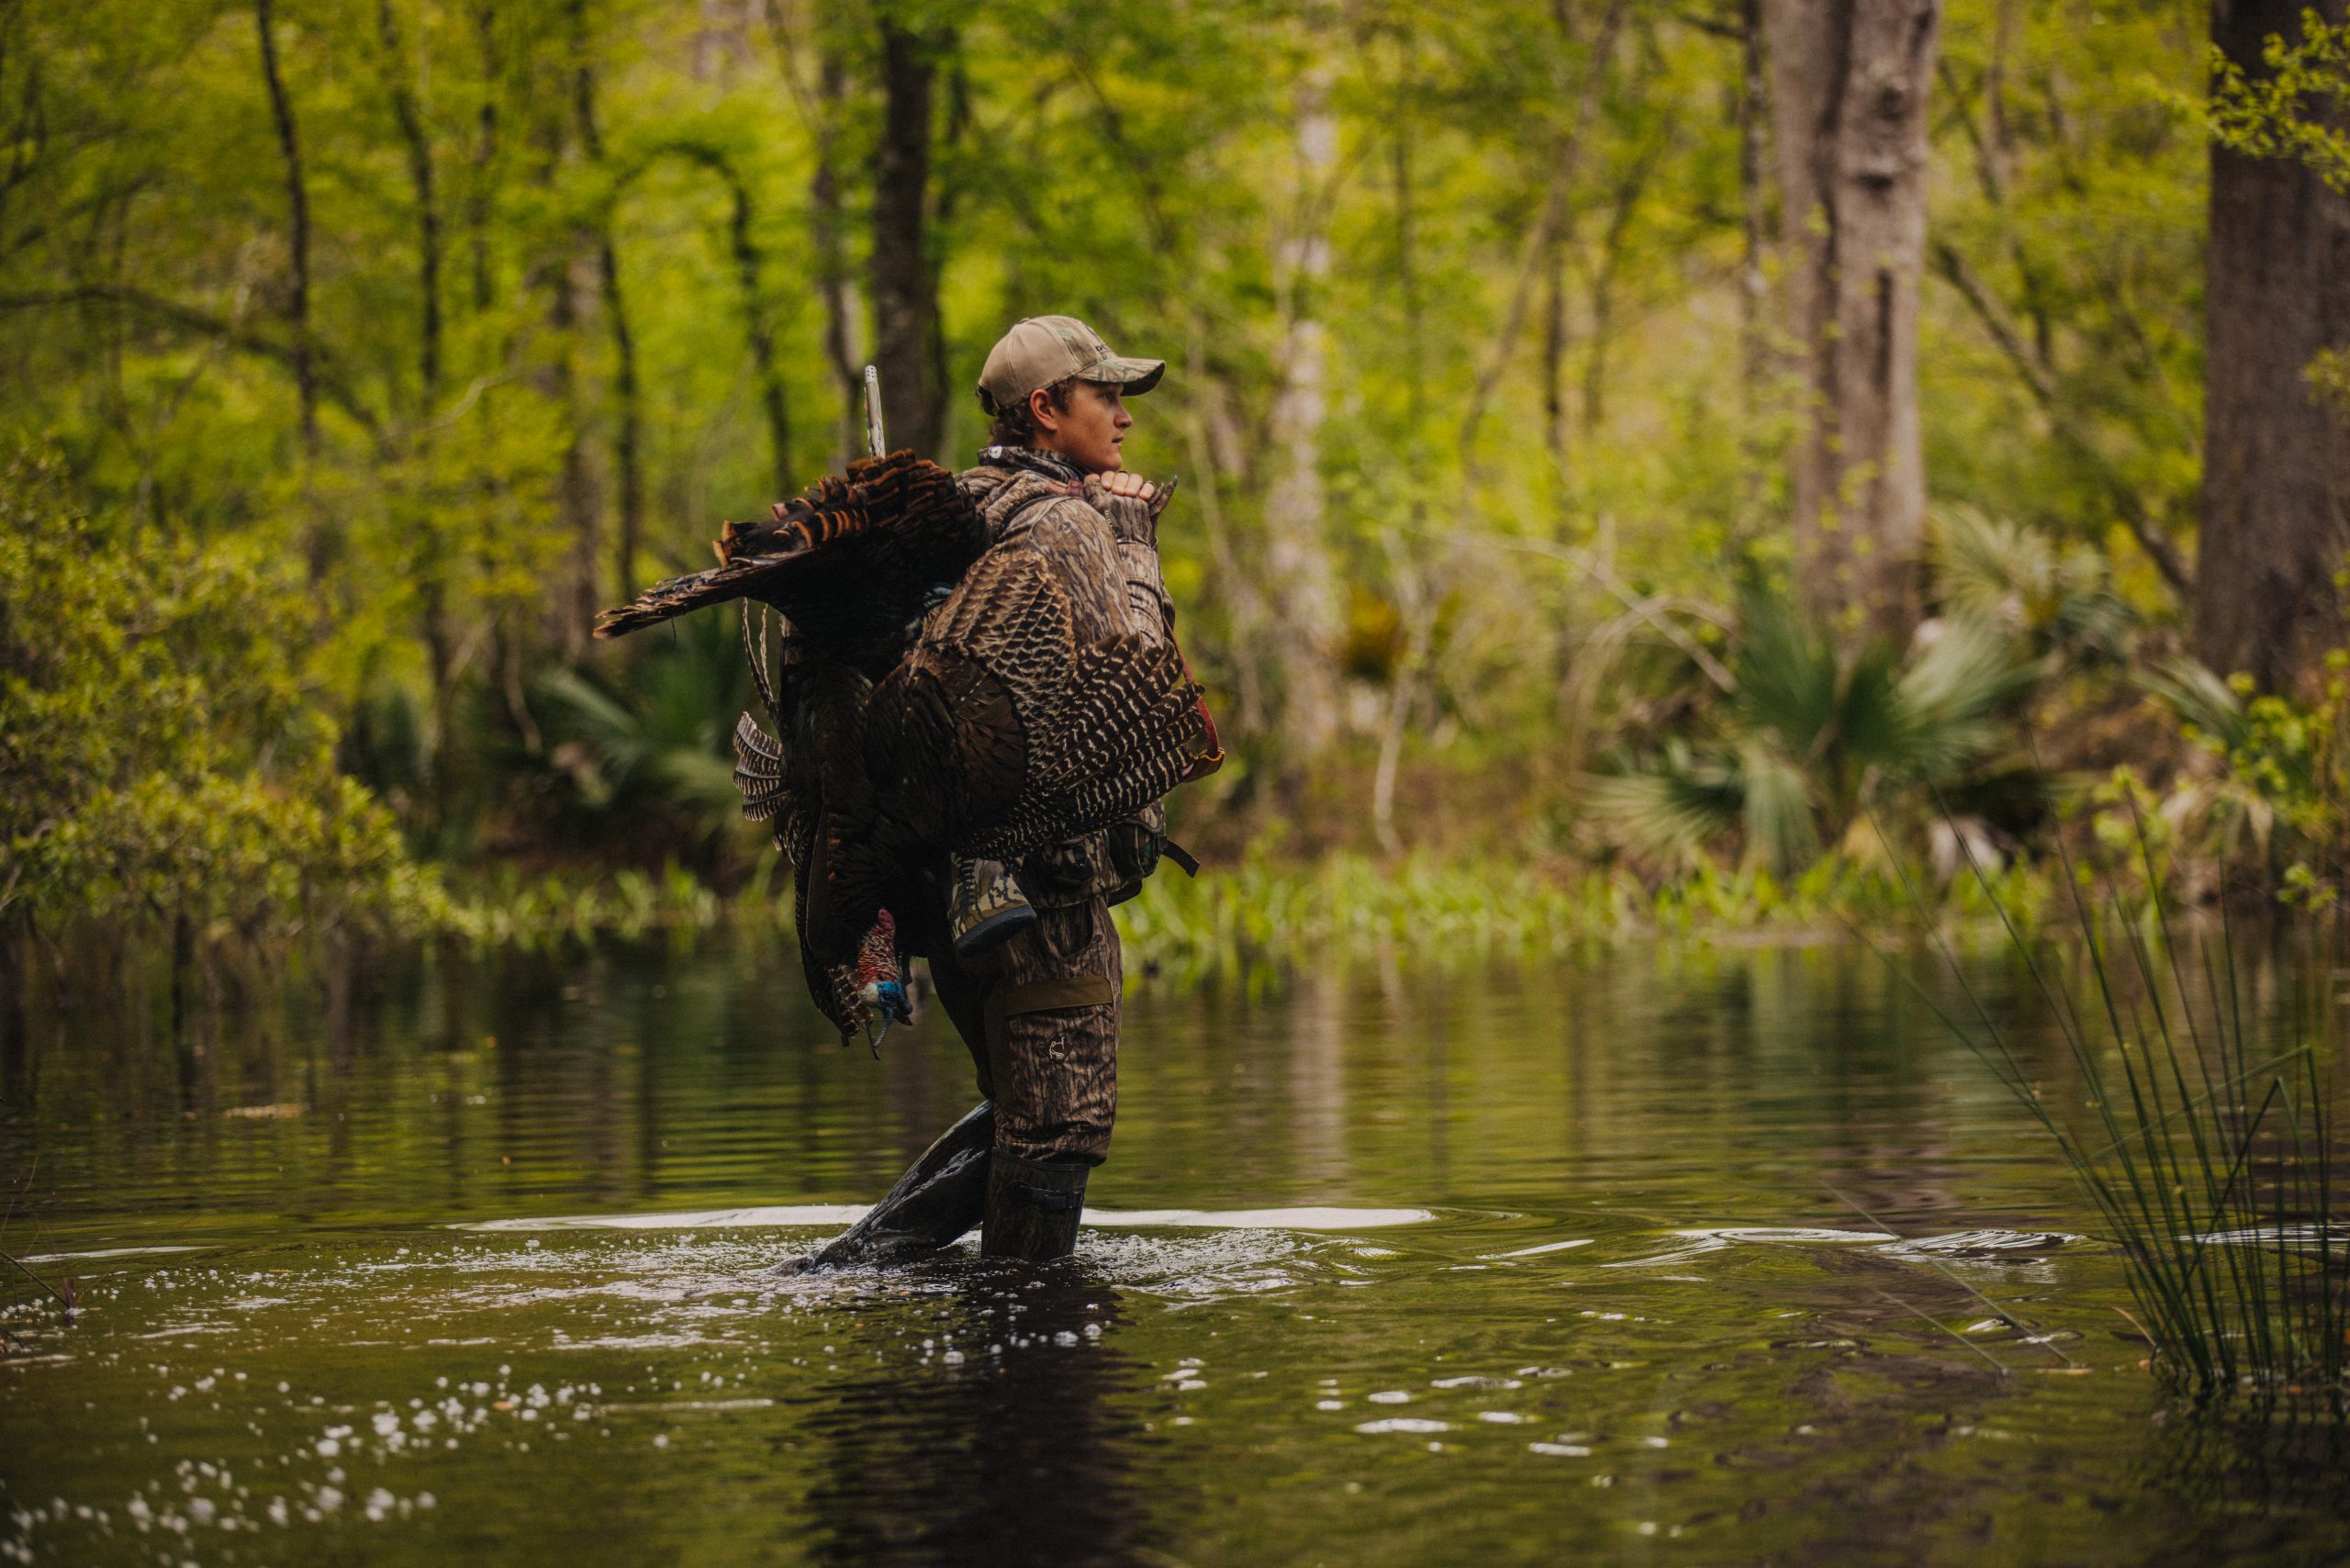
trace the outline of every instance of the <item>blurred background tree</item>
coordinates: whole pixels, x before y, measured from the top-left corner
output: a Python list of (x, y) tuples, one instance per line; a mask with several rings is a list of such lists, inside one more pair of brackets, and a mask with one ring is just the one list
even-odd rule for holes
[[(2215, 766), (2121, 671), (2193, 648), (2285, 700), (2321, 704), (2345, 508), (2342, 408), (2314, 403), (2307, 367), (2345, 342), (2339, 204), (2300, 138), (2214, 151), (2201, 118), (2214, 40), (2251, 89), (2274, 82), (2304, 22), (2287, 4), (2024, 0), (1493, 0), (1435, 9), (1376, 0), (939, 5), (927, 0), (0, 0), (0, 439), (54, 457), (11, 478), (10, 647), (63, 634), (52, 608), (123, 547), (227, 587), (193, 639), (186, 713), (229, 770), (330, 810), (388, 811), (413, 862), (585, 871), (677, 861), (731, 889), (762, 853), (724, 811), (723, 739), (744, 697), (723, 625), (617, 652), (587, 640), (594, 609), (705, 560), (708, 538), (856, 451), (860, 366), (881, 364), (892, 438), (965, 464), (984, 432), (970, 388), (988, 345), (1018, 316), (1068, 310), (1171, 372), (1137, 410), (1130, 463), (1187, 482), (1161, 537), (1191, 656), (1226, 719), (1235, 761), (1178, 804), (1181, 832), (1225, 856), (1279, 828), (1285, 850), (1617, 855), (1616, 817), (1588, 812), (1591, 774), (1746, 757), (1809, 772), (1771, 856), (1837, 850), (1874, 784), (1849, 736), (1822, 758), (1754, 687), (1766, 655), (1835, 691), (1896, 693), (1973, 647), (1984, 700), (1939, 778), (2029, 754), (2062, 776), (2132, 763), (2158, 782)], [(85, 785), (32, 770), (5, 876), (26, 887)], [(228, 694), (260, 637), (300, 701), (302, 746), (253, 742), (266, 709)], [(117, 678), (52, 659), (12, 667), (12, 705)], [(2317, 57), (2270, 107), (2321, 129), (2339, 122)], [(1757, 604), (1802, 605), (1802, 636), (1747, 624)], [(2248, 605), (2292, 636), (2251, 643), (2224, 629)], [(1752, 854), (1731, 811), (1701, 854)]]

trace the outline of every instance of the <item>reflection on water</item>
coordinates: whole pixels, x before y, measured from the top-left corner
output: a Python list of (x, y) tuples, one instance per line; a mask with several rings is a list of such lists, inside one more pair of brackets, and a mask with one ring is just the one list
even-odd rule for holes
[(1129, 1562), (1159, 1533), (1149, 1521), (1159, 1499), (1143, 1495), (1147, 1425), (1121, 1398), (1140, 1370), (1116, 1346), (1125, 1316), (1115, 1286), (1077, 1276), (1029, 1289), (973, 1283), (938, 1320), (937, 1340), (985, 1349), (988, 1374), (908, 1379), (889, 1367), (851, 1379), (809, 1435), (825, 1450), (825, 1473), (809, 1492), (818, 1561), (855, 1564), (883, 1562), (997, 1563)]
[[(1588, 964), (1436, 974), (1318, 971), (1279, 998), (1141, 992), (1132, 1002), (1117, 1143), (1075, 1263), (1037, 1278), (956, 1251), (907, 1271), (778, 1278), (771, 1264), (848, 1221), (969, 1098), (963, 1056), (934, 1020), (871, 1059), (826, 1044), (778, 954), (748, 939), (551, 961), (440, 964), (379, 977), (373, 1001), (330, 1014), (300, 993), (172, 1028), (140, 1010), (31, 1008), (0, 1025), (0, 1177), (17, 1195), (0, 1243), (78, 1294), (74, 1323), (18, 1275), (0, 1320), (0, 1553), (35, 1562), (447, 1562), (453, 1555), (576, 1562), (2327, 1562), (2347, 1550), (2331, 1450), (2165, 1418), (2139, 1364), (2115, 1260), (2086, 1230), (2065, 1175), (1986, 1075), (1861, 954), (1623, 948)], [(2061, 1055), (2002, 965), (1973, 977), (2062, 1093)]]

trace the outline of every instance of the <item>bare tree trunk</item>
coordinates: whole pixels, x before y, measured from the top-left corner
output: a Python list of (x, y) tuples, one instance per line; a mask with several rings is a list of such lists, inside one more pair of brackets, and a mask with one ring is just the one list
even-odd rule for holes
[[(431, 148), (392, 0), (378, 0), (376, 19), (386, 87), (408, 162), (419, 230), (420, 334), (417, 449), (420, 454), (431, 444), (431, 417), (436, 406), (442, 371), (441, 258), (440, 217)], [(408, 532), (416, 552), (409, 569), (418, 586), (428, 680), (430, 751), (421, 816), (437, 829), (446, 819), (449, 795), (449, 745), (454, 694), (447, 550), (429, 522)]]
[[(570, 543), (546, 606), (550, 637), (567, 657), (577, 659), (588, 650), (593, 614), (599, 606), (604, 540), (604, 485), (580, 364), (586, 327), (600, 303), (599, 251), (593, 236), (573, 233), (533, 264), (529, 285), (548, 290), (551, 352), (536, 375), (547, 398), (562, 411), (567, 434), (556, 486), (557, 517)], [(535, 176), (543, 190), (552, 188), (564, 164), (583, 151), (594, 154), (588, 23), (585, 0), (570, 0), (568, 37), (556, 43), (562, 63), (555, 92), (545, 99), (530, 126), (538, 157)], [(525, 72), (534, 77), (538, 68), (526, 60)]]
[[(1544, 266), (1561, 246), (1572, 222), (1572, 189), (1585, 147), (1585, 132), (1603, 99), (1617, 40), (1628, 6), (1628, 0), (1612, 0), (1599, 25), (1570, 123), (1561, 130), (1553, 151), (1549, 190), (1492, 354), (1480, 375), (1460, 428), (1459, 442), (1464, 468), (1474, 477), (1479, 468), (1475, 454), (1476, 437), (1494, 392), (1518, 345), (1535, 286)], [(1567, 27), (1565, 7), (1554, 6), (1554, 17), (1563, 33)]]
[(498, 104), (499, 89), (500, 58), (496, 31), (497, 15), (494, 0), (477, 0), (473, 14), (481, 56), (484, 92), (477, 112), (477, 131), (473, 163), (473, 185), (467, 196), (466, 218), (470, 234), (473, 304), (476, 314), (487, 312), (493, 297), (489, 240), (493, 173), (498, 148)]
[[(2205, 438), (2200, 547), (2193, 610), (2193, 642), (2199, 657), (2221, 673), (2248, 672), (2264, 689), (2289, 692), (2314, 683), (2327, 653), (2345, 635), (2336, 579), (2350, 546), (2350, 414), (2327, 407), (2305, 377), (2306, 367), (2324, 349), (2350, 346), (2350, 196), (2328, 188), (2312, 169), (2291, 160), (2255, 160), (2215, 145), (2210, 155)], [(2265, 74), (2261, 44), (2270, 35), (2299, 38), (2304, 0), (2214, 0), (2211, 27), (2213, 43), (2255, 80)], [(2345, 14), (2343, 0), (2329, 0), (2318, 12), (2337, 25)]]
[(1224, 472), (1210, 416), (1227, 429), (1232, 422), (1221, 401), (1224, 388), (1211, 377), (1204, 348), (1208, 330), (1204, 310), (1194, 303), (1186, 325), (1183, 384), (1192, 393), (1180, 407), (1186, 448), (1197, 483), (1197, 499), (1212, 570), (1208, 578), (1209, 591), (1224, 610), (1238, 734), (1258, 735), (1266, 730), (1267, 705), (1263, 686), (1266, 661), (1261, 655), (1268, 614), (1259, 579), (1244, 567), (1223, 510), (1221, 479)]
[[(762, 0), (767, 27), (782, 72), (813, 141), (813, 166), (809, 187), (817, 291), (824, 310), (823, 352), (835, 380), (839, 402), (832, 465), (838, 466), (864, 454), (864, 422), (862, 417), (863, 301), (848, 255), (849, 223), (841, 187), (839, 142), (848, 109), (848, 73), (840, 50), (800, 7), (785, 0)], [(803, 48), (795, 34), (803, 30), (811, 37), (812, 48)], [(812, 53), (812, 73), (800, 62)]]
[(934, 350), (938, 331), (935, 274), (930, 257), (930, 163), (937, 50), (946, 39), (922, 37), (886, 20), (881, 24), (885, 106), (882, 134), (875, 157), (870, 270), (875, 315), (875, 361), (881, 374), (884, 411), (890, 445), (937, 456), (943, 430), (944, 397)]
[(1564, 364), (1568, 342), (1566, 313), (1567, 291), (1563, 235), (1550, 236), (1545, 267), (1544, 324), (1541, 368), (1545, 442), (1555, 463), (1564, 473), (1566, 422), (1564, 398)]
[(554, 639), (568, 656), (576, 658), (588, 650), (594, 614), (600, 606), (600, 559), (603, 542), (604, 487), (592, 445), (592, 429), (580, 388), (579, 345), (584, 318), (594, 306), (597, 288), (588, 272), (593, 258), (576, 254), (554, 265), (550, 278), (554, 354), (547, 374), (547, 389), (568, 420), (568, 434), (557, 480), (557, 513), (571, 543), (560, 576), (561, 590), (551, 600)]
[[(635, 591), (634, 563), (641, 543), (643, 509), (641, 383), (612, 222), (609, 217), (596, 238), (595, 274), (610, 336), (615, 363), (613, 395), (618, 409), (614, 452), (621, 518), (615, 547), (615, 576), (625, 598)], [(596, 86), (586, 0), (573, 0), (574, 113), (578, 143), (588, 158), (600, 163), (604, 157), (596, 106)], [(582, 597), (579, 620), (582, 630), (592, 621), (599, 592), (593, 549), (583, 549), (579, 568)]]
[(1296, 91), (1294, 127), (1299, 169), (1292, 232), (1283, 243), (1281, 263), (1291, 307), (1282, 384), (1270, 411), (1270, 435), (1281, 466), (1266, 499), (1267, 563), (1274, 661), (1281, 674), (1281, 730), (1293, 757), (1312, 757), (1335, 741), (1341, 718), (1336, 654), (1340, 630), (1337, 584), (1326, 534), (1326, 494), (1321, 470), (1321, 434), (1326, 412), (1327, 334), (1318, 314), (1331, 261), (1325, 198), (1337, 162), (1337, 120), (1328, 104), (1327, 73), (1308, 75)]
[(1925, 239), (1928, 129), (1925, 106), (1938, 45), (1940, 0), (1762, 0), (1771, 61), (1771, 114), (1791, 257), (1790, 314), (1807, 373), (1806, 428), (1794, 458), (1793, 490), (1798, 594), (1809, 612), (1841, 629), (1864, 630), (1905, 643), (1916, 621), (1926, 494), (1917, 390), (1918, 307)]
[(1382, 852), (1392, 857), (1400, 854), (1404, 845), (1395, 824), (1395, 791), (1403, 752), (1415, 710), (1418, 707), (1432, 648), (1440, 596), (1414, 560), (1401, 539), (1391, 529), (1382, 538), (1406, 633), (1404, 650), (1394, 666), (1373, 776), (1371, 808), (1373, 833)]
[(1741, 249), (1740, 272), (1740, 505), (1742, 527), (1755, 526), (1763, 487), (1760, 430), (1764, 387), (1771, 375), (1767, 305), (1766, 248), (1769, 241), (1769, 195), (1766, 177), (1768, 99), (1762, 0), (1741, 0), (1741, 71), (1739, 101)]
[(837, 163), (839, 128), (845, 95), (845, 69), (836, 51), (826, 49), (819, 63), (816, 167), (810, 184), (820, 289), (825, 311), (825, 350), (839, 384), (841, 401), (839, 448), (842, 463), (862, 454), (861, 366), (864, 362), (863, 303), (847, 254), (847, 220), (840, 190)]
[(440, 300), (441, 234), (431, 151), (420, 104), (413, 90), (392, 0), (378, 0), (379, 33), (385, 54), (387, 87), (408, 160), (418, 216), (420, 305), (420, 406), (428, 416), (436, 403), (440, 379), (442, 329)]
[(747, 185), (733, 167), (721, 162), (716, 166), (733, 196), (728, 241), (744, 304), (746, 333), (768, 429), (776, 497), (787, 497), (797, 490), (787, 386), (777, 356), (778, 331), (764, 287), (765, 257), (756, 239), (752, 201)]
[(1402, 301), (1405, 342), (1408, 417), (1415, 442), (1418, 441), (1426, 409), (1426, 361), (1424, 308), (1418, 268), (1416, 239), (1416, 200), (1411, 159), (1411, 140), (1400, 118), (1392, 145), (1392, 167), (1395, 208), (1396, 277)]
[[(1614, 192), (1609, 223), (1602, 241), (1599, 263), (1592, 277), (1589, 304), (1590, 333), (1581, 408), (1581, 434), (1588, 442), (1604, 421), (1608, 345), (1613, 330), (1617, 282), (1621, 277), (1624, 254), (1633, 218), (1663, 144), (1653, 140), (1636, 153), (1634, 161)], [(1647, 73), (1642, 72), (1639, 84), (1645, 87)]]
[(598, 253), (598, 273), (615, 356), (614, 395), (618, 409), (615, 452), (621, 517), (616, 549), (616, 575), (622, 599), (633, 597), (637, 588), (633, 566), (643, 540), (643, 492), (642, 453), (642, 393), (633, 334), (625, 299), (616, 244), (609, 228), (601, 237)]
[(290, 212), (288, 290), (285, 315), (293, 332), (292, 366), (297, 387), (301, 437), (306, 456), (315, 457), (319, 442), (316, 377), (310, 330), (309, 217), (307, 186), (297, 127), (278, 61), (274, 33), (274, 0), (254, 0), (263, 70), (285, 168)]

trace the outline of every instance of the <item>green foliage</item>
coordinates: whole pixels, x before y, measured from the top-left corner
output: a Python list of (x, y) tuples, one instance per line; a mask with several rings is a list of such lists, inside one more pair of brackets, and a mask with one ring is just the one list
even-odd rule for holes
[[(1236, 753), (1199, 808), (1232, 845), (1304, 800), (1349, 796), (1380, 756), (1403, 781), (1394, 832), (1430, 846), (1458, 830), (1409, 801), (1416, 777), (1524, 780), (1483, 833), (1570, 811), (1583, 759), (1631, 734), (1659, 778), (1654, 826), (1678, 857), (1732, 820), (1754, 865), (1792, 867), (1857, 842), (1857, 812), (1998, 775), (1965, 659), (1841, 660), (1828, 680), (1700, 708), (1687, 667), (1745, 577), (1783, 563), (1785, 444), (1805, 410), (1772, 324), (1778, 230), (1734, 6), (1492, 0), (1463, 7), (1096, 4), (684, 6), (625, 0), (270, 6), (308, 219), (307, 317), (297, 319), (291, 163), (262, 79), (254, 8), (180, 0), (0, 6), (0, 437), (51, 442), (89, 510), (218, 562), (286, 564), (305, 602), (280, 642), (300, 707), (423, 857), (693, 868), (723, 883), (755, 836), (725, 826), (725, 734), (741, 675), (723, 646), (606, 651), (586, 643), (589, 612), (659, 572), (702, 564), (714, 532), (840, 460), (856, 364), (869, 352), (886, 19), (920, 34), (933, 78), (927, 248), (950, 459), (980, 435), (968, 389), (993, 337), (1018, 315), (1074, 309), (1127, 351), (1171, 360), (1125, 448), (1138, 470), (1184, 477), (1160, 541), (1186, 643)], [(2135, 6), (1952, 6), (1936, 84), (1920, 397), (1951, 624), (1980, 621), (2074, 669), (2123, 654), (2130, 626), (2170, 616), (2198, 482), (2204, 139), (2165, 99), (2203, 84), (2205, 7), (2163, 0)], [(1328, 661), (1331, 745), (1311, 747), (1281, 710), (1297, 653)], [(239, 699), (204, 706), (238, 772), (274, 709)], [(268, 788), (339, 801), (287, 759), (322, 756), (317, 735), (269, 750)], [(1282, 599), (1295, 575), (1320, 576), (1333, 623), (1300, 636)], [(44, 774), (39, 813), (71, 812), (84, 785)], [(1321, 482), (1287, 522), (1273, 499), (1303, 466)]]
[(1930, 545), (1935, 588), (1946, 607), (1961, 615), (2025, 636), (2034, 648), (2071, 663), (2115, 659), (2126, 653), (2126, 637), (2136, 619), (2129, 606), (2111, 590), (2107, 563), (2098, 551), (2085, 543), (2065, 543), (2041, 531), (1954, 502), (1938, 510)]
[(435, 883), (410, 862), (389, 814), (331, 766), (334, 734), (301, 675), (300, 654), (313, 634), (315, 607), (297, 570), (249, 544), (202, 545), (151, 527), (104, 523), (73, 510), (54, 466), (20, 458), (0, 481), (0, 919), (14, 926), (88, 917), (118, 924), (179, 920), (252, 932), (330, 925), (412, 930), (433, 924), (446, 907)]
[[(1702, 861), (1687, 876), (1652, 890), (1629, 874), (1517, 859), (1462, 861), (1416, 856), (1395, 864), (1344, 853), (1309, 867), (1284, 862), (1259, 845), (1235, 866), (1195, 880), (1165, 871), (1116, 912), (1131, 969), (1190, 979), (1211, 976), (1252, 980), (1337, 952), (1372, 957), (1408, 953), (1419, 963), (1466, 964), (1516, 953), (1565, 953), (1587, 944), (1645, 937), (1704, 940), (1727, 935), (1816, 942), (1824, 932), (1908, 922), (1919, 912), (1902, 869), (1829, 857), (1787, 879), (1751, 866), (1729, 871)], [(1923, 918), (1970, 933), (1985, 930), (2006, 909), (2034, 911), (2050, 896), (2038, 872), (2020, 865), (1982, 879), (1957, 878)]]
[(2181, 777), (2157, 808), (2165, 825), (2191, 850), (2224, 864), (2244, 866), (2291, 902), (2323, 904), (2337, 898), (2350, 857), (2350, 655), (2331, 655), (2327, 678), (2315, 699), (2305, 707), (2283, 696), (2256, 693), (2244, 677), (2226, 682), (2192, 659), (2170, 658), (2134, 677), (2138, 684), (2170, 708), (2188, 740), (2209, 763)]
[(1956, 616), (1939, 623), (1938, 634), (1901, 663), (1879, 645), (1847, 654), (1780, 596), (1756, 590), (1744, 602), (1730, 670), (1734, 680), (1702, 742), (1672, 741), (1648, 764), (1592, 784), (1591, 804), (1639, 849), (1682, 863), (1735, 834), (1745, 862), (1784, 873), (1810, 864), (1826, 846), (1844, 846), (1870, 814), (1899, 810), (1915, 816), (1933, 793), (1964, 795), (2007, 738), (2000, 720), (2041, 671), (2007, 633), (1980, 617)]
[(2218, 49), (2212, 51), (2210, 96), (2206, 112), (2213, 136), (2224, 145), (2253, 157), (2295, 159), (2307, 164), (2334, 189), (2350, 195), (2350, 133), (2343, 129), (2342, 114), (2350, 110), (2350, 25), (2330, 26), (2315, 7), (2304, 11), (2300, 39), (2272, 34), (2262, 50), (2266, 73), (2253, 78)]
[(543, 761), (565, 830), (591, 842), (639, 841), (683, 842), (709, 853), (741, 836), (741, 796), (733, 779), (734, 722), (753, 696), (734, 612), (695, 615), (664, 629), (616, 678), (576, 666), (554, 664), (540, 674), (532, 691), (544, 746)]
[(2175, 105), (2203, 91), (2210, 7), (2193, 3), (1948, 6), (1934, 113), (1940, 125), (1920, 371), (1929, 473), (1938, 502), (1962, 501), (2053, 539), (2095, 548), (2111, 566), (2115, 589), (2140, 611), (2168, 611), (2186, 595), (2185, 547), (2196, 526), (2203, 393), (2201, 304), (2208, 152), (2200, 124)]
[[(655, 875), (632, 868), (621, 868), (606, 878), (587, 880), (553, 875), (525, 879), (509, 866), (494, 867), (489, 875), (461, 886), (452, 929), (479, 946), (548, 949), (609, 935), (630, 941), (655, 931), (694, 931), (714, 926), (729, 909), (700, 878), (673, 861)], [(770, 899), (764, 885), (739, 893), (732, 909), (745, 925), (763, 912), (788, 928), (790, 902)]]

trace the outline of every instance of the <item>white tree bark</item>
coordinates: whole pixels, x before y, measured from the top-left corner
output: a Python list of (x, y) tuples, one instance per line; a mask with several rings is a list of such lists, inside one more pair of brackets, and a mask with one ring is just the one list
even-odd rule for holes
[(1329, 73), (1319, 67), (1298, 86), (1294, 113), (1298, 176), (1289, 232), (1278, 249), (1281, 274), (1291, 304), (1282, 383), (1270, 412), (1270, 431), (1278, 466), (1266, 502), (1268, 596), (1270, 599), (1272, 651), (1281, 683), (1281, 730), (1293, 756), (1310, 756), (1326, 749), (1337, 736), (1341, 716), (1336, 662), (1341, 609), (1326, 526), (1326, 497), (1320, 467), (1322, 430), (1326, 418), (1327, 331), (1318, 315), (1331, 264), (1326, 197), (1337, 157), (1337, 121), (1328, 105)]

